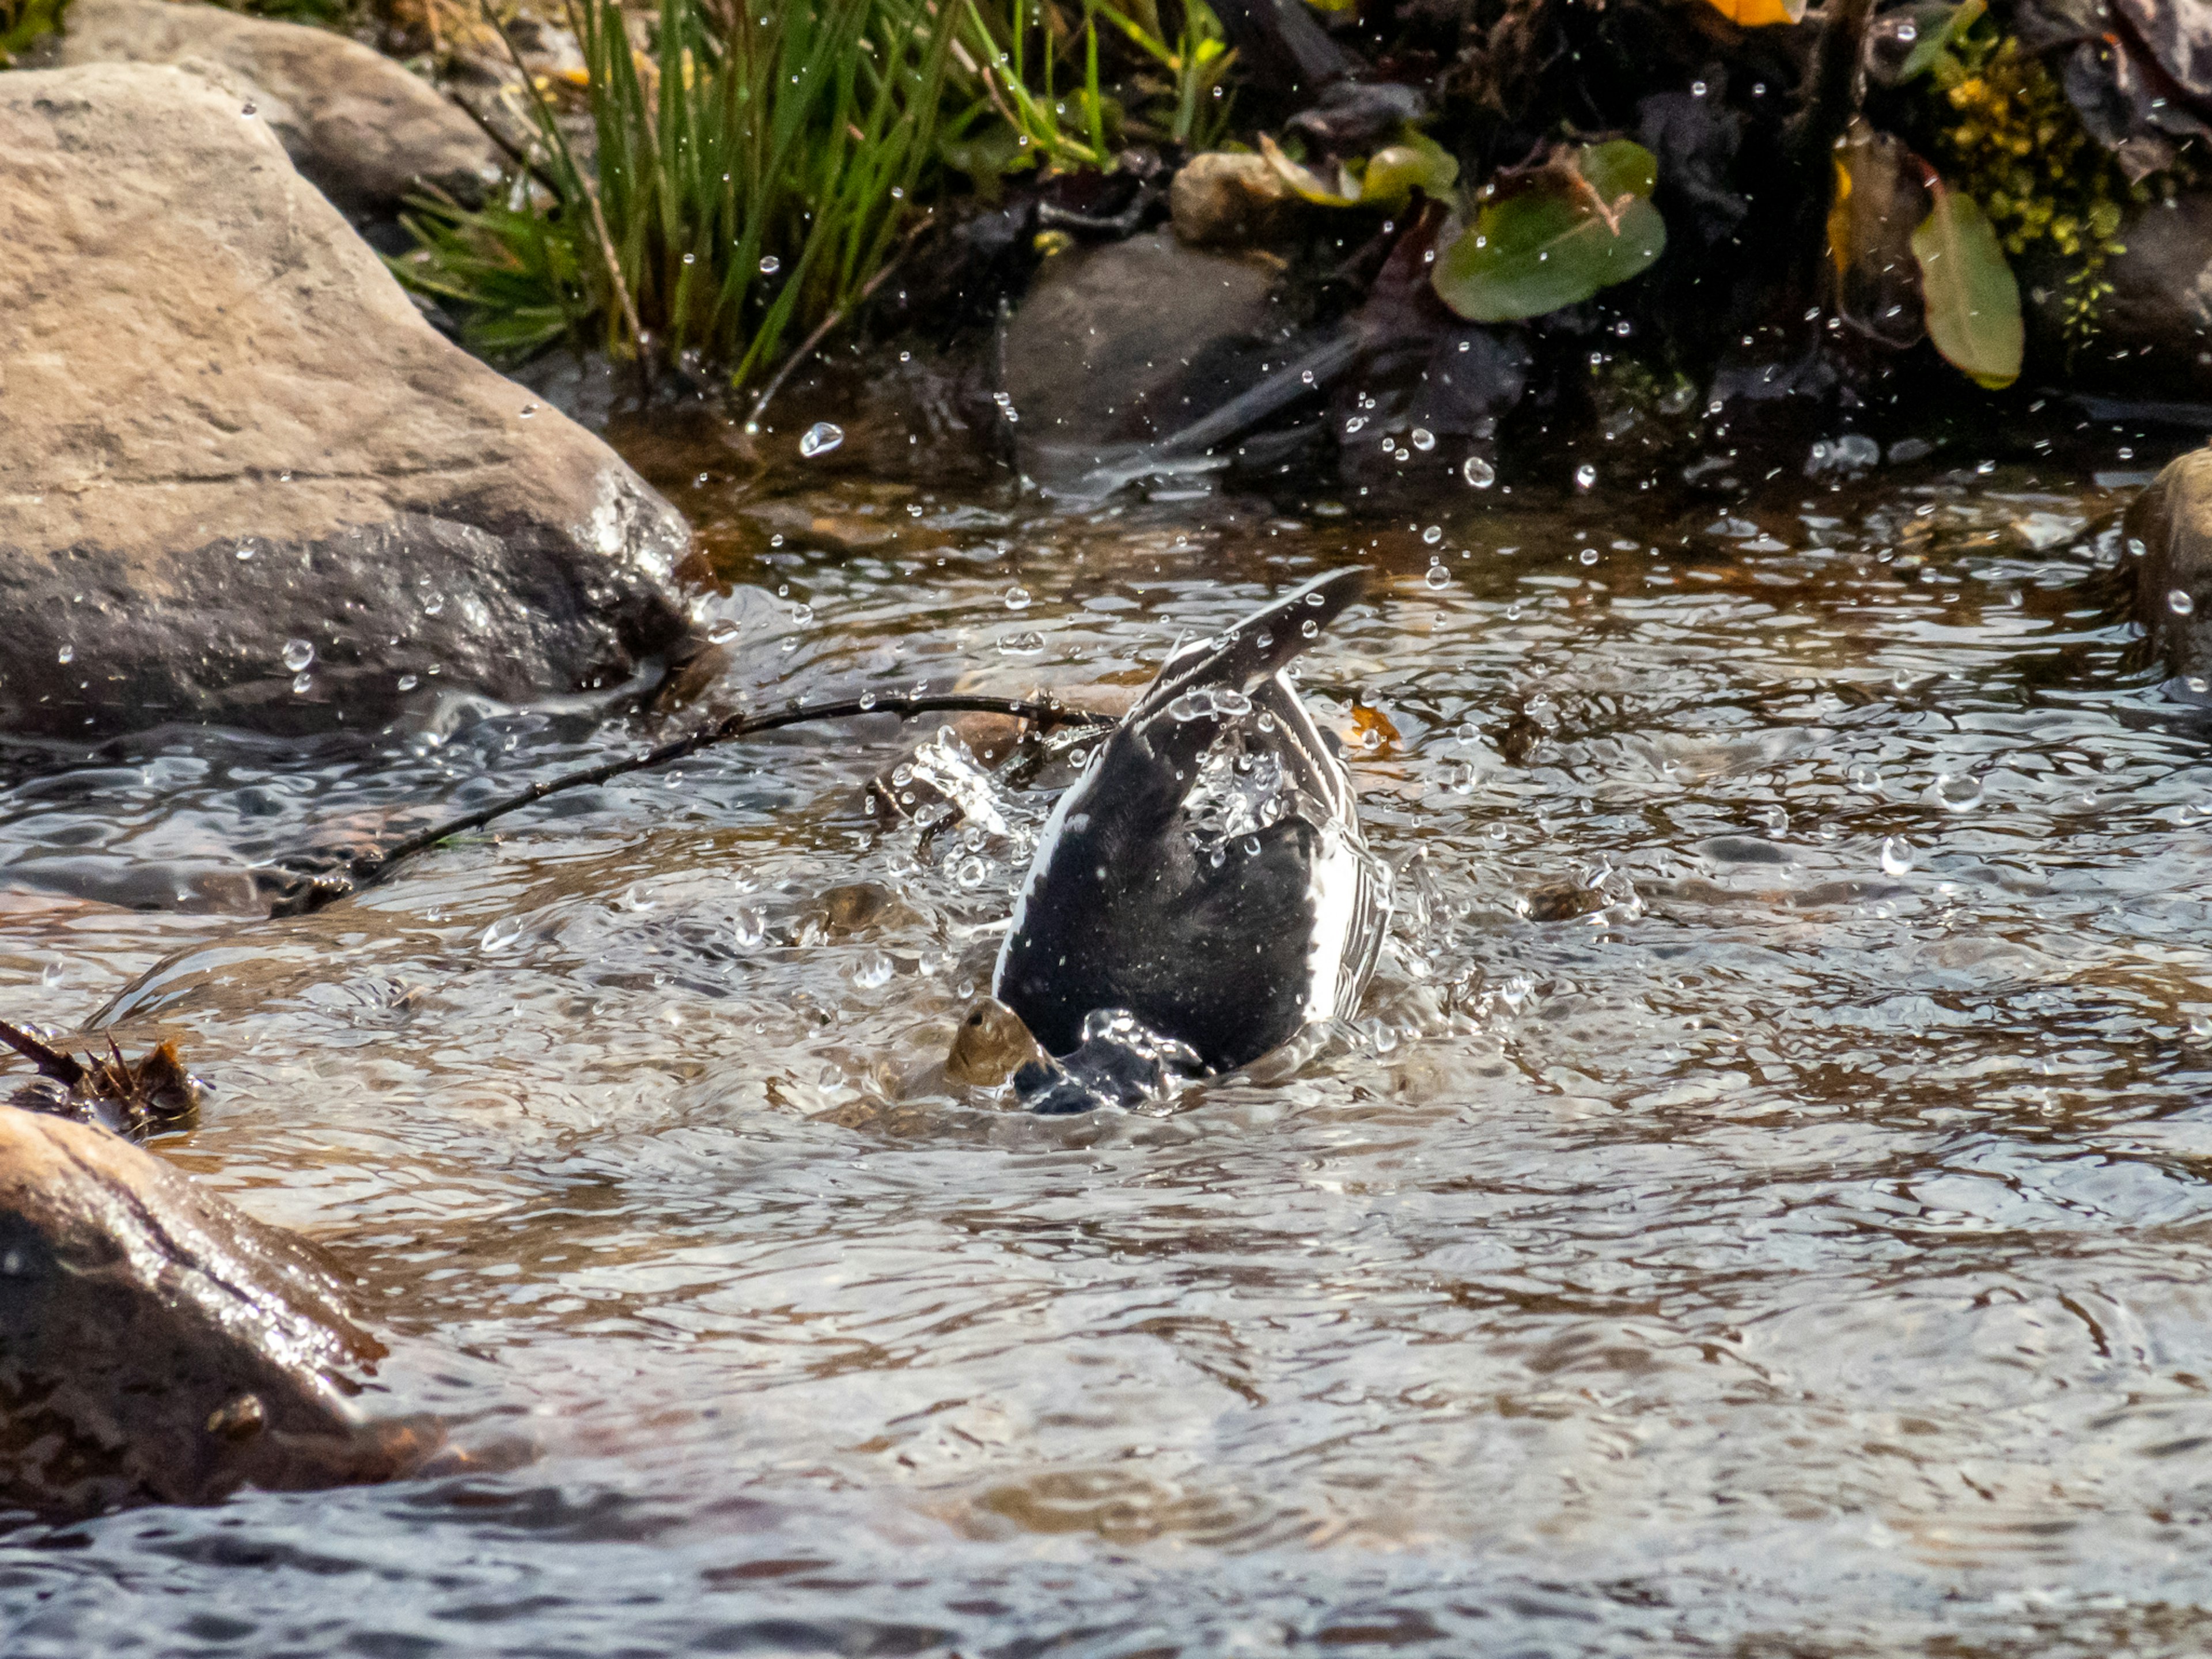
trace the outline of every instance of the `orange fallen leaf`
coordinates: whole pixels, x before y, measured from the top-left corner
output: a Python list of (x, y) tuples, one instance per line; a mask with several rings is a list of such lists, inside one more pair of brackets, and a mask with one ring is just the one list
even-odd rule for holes
[(1805, 0), (1707, 0), (1712, 6), (1724, 16), (1743, 27), (1761, 27), (1784, 23), (1794, 24), (1802, 21), (1806, 9)]
[(1378, 708), (1355, 702), (1351, 709), (1351, 730), (1348, 746), (1368, 757), (1380, 757), (1387, 753), (1395, 753), (1401, 735), (1389, 717)]

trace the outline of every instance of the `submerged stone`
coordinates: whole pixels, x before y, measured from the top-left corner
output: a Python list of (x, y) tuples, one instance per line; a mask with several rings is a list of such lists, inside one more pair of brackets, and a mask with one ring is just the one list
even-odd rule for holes
[(87, 738), (189, 720), (298, 732), (377, 723), (461, 691), (514, 702), (622, 686), (688, 636), (671, 571), (689, 542), (684, 521), (603, 443), (437, 335), (339, 214), (295, 171), (267, 125), (229, 93), (175, 68), (113, 64), (0, 76), (0, 222), (9, 226), (0, 304), (0, 605), (11, 629), (0, 656), (0, 729)]
[(0, 1506), (75, 1516), (142, 1502), (210, 1503), (244, 1486), (289, 1491), (390, 1479), (419, 1467), (440, 1445), (439, 1431), (427, 1419), (369, 1421), (358, 1406), (362, 1381), (386, 1350), (352, 1321), (338, 1278), (311, 1245), (254, 1221), (149, 1153), (101, 1129), (0, 1106)]
[(2130, 507), (2123, 522), (2128, 565), (2135, 581), (2134, 616), (2154, 649), (2161, 654), (2169, 677), (2163, 690), (2177, 701), (2212, 707), (2212, 448), (2203, 447), (2170, 463)]

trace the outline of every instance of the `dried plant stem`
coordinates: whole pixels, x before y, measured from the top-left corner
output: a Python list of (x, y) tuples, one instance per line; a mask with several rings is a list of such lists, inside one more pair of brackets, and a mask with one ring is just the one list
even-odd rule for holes
[(941, 696), (892, 696), (853, 699), (764, 713), (732, 714), (712, 726), (645, 752), (544, 781), (502, 800), (407, 836), (392, 846), (352, 858), (343, 876), (318, 878), (292, 899), (278, 903), (275, 915), (309, 914), (382, 880), (398, 863), (458, 835), (484, 827), (494, 820), (562, 792), (602, 784), (620, 776), (667, 763), (724, 741), (802, 724), (886, 713), (902, 719), (933, 713), (986, 713), (1032, 721), (1044, 729), (1069, 725), (1111, 726), (1117, 717), (1066, 707), (1048, 698), (1027, 700), (948, 693)]

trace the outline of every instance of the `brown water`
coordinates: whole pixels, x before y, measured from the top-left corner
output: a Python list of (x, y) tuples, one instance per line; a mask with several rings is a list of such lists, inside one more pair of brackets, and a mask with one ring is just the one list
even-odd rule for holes
[[(977, 477), (952, 489), (804, 467), (682, 491), (730, 588), (733, 679), (765, 696), (1141, 675), (1180, 631), (1214, 629), (1289, 582), (1357, 557), (1388, 577), (1308, 665), (1314, 702), (1347, 730), (1355, 694), (1396, 732), (1355, 764), (1367, 828), (1406, 899), (1359, 1029), (1291, 1079), (1203, 1089), (1162, 1115), (1038, 1121), (933, 1075), (1049, 797), (1008, 796), (1009, 839), (929, 844), (862, 810), (861, 785), (918, 738), (884, 720), (738, 747), (541, 811), (313, 919), (241, 916), (245, 869), (302, 839), (500, 790), (636, 741), (653, 723), (457, 707), (439, 730), (318, 751), (173, 732), (94, 757), (18, 757), (0, 799), (0, 1005), (12, 1016), (179, 1035), (216, 1092), (201, 1129), (163, 1149), (252, 1211), (333, 1243), (400, 1346), (394, 1402), (446, 1411), (463, 1443), (520, 1458), (509, 1472), (14, 1530), (0, 1541), (0, 1651), (534, 1655), (694, 1652), (1016, 1655), (2203, 1652), (2212, 1626), (2212, 753), (2206, 729), (2161, 702), (2105, 597), (2126, 480), (1936, 462), (1850, 483), (1780, 477), (1732, 507), (1463, 489), (1409, 517), (1182, 489), (1079, 511)], [(683, 442), (647, 455), (664, 481), (696, 465)]]

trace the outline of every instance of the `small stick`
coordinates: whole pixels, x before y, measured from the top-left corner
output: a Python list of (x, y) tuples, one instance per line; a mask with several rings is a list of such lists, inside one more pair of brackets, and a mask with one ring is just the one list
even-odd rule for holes
[(819, 346), (826, 337), (867, 301), (895, 270), (920, 234), (933, 222), (933, 209), (926, 212), (906, 234), (898, 250), (848, 304), (824, 319), (784, 362), (753, 403), (744, 430), (755, 432), (768, 405), (789, 376)]
[(800, 724), (874, 714), (890, 714), (903, 719), (932, 713), (988, 713), (1033, 721), (1044, 729), (1064, 725), (1110, 726), (1119, 724), (1117, 716), (1067, 708), (1049, 698), (1025, 700), (955, 694), (859, 698), (759, 714), (738, 714), (641, 754), (549, 779), (505, 799), (405, 837), (390, 848), (365, 853), (349, 860), (342, 881), (319, 878), (291, 905), (280, 905), (277, 914), (309, 914), (380, 880), (398, 863), (439, 843), (561, 792), (599, 784), (622, 775), (661, 765), (726, 740)]
[(83, 1066), (70, 1056), (55, 1049), (22, 1029), (0, 1020), (0, 1041), (34, 1064), (42, 1074), (74, 1089), (87, 1075)]
[[(628, 285), (596, 190), (569, 156), (569, 170), (586, 201), (598, 243), (622, 313), (629, 328), (648, 386), (653, 379), (653, 368), (645, 332)], [(530, 94), (545, 130), (558, 137), (557, 125), (515, 42), (487, 0), (483, 0), (483, 14), (501, 40)]]

